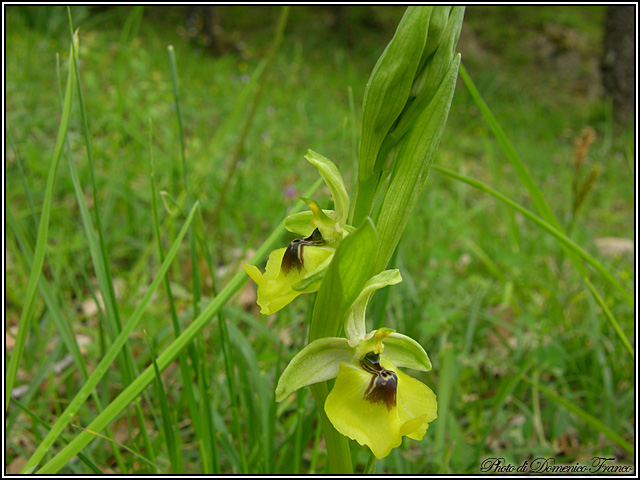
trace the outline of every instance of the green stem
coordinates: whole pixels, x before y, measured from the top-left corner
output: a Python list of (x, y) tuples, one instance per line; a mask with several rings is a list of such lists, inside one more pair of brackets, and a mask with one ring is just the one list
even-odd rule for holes
[(339, 433), (333, 426), (324, 411), (324, 405), (328, 392), (327, 382), (309, 386), (317, 405), (326, 446), (329, 465), (329, 470), (331, 474), (353, 474), (353, 468), (351, 458), (348, 438)]

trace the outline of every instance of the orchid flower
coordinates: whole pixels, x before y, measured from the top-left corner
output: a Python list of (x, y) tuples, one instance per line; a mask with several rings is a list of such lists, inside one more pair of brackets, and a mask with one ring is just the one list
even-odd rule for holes
[(342, 176), (335, 165), (329, 160), (310, 149), (305, 158), (317, 168), (328, 186), (335, 205), (335, 210), (322, 210), (315, 200), (300, 197), (308, 206), (310, 210), (289, 216), (284, 221), (286, 229), (303, 237), (292, 241), (288, 247), (274, 250), (269, 256), (264, 274), (254, 265), (243, 264), (245, 271), (258, 286), (257, 301), (263, 314), (273, 314), (285, 306), (300, 294), (317, 291), (335, 251), (342, 239), (355, 228), (346, 224), (349, 208), (349, 200)]
[(302, 387), (336, 378), (335, 383), (324, 404), (325, 413), (337, 431), (363, 445), (367, 445), (378, 459), (387, 456), (393, 448), (400, 446), (403, 435), (419, 441), (424, 437), (429, 425), (437, 416), (436, 396), (428, 386), (400, 371), (399, 366), (427, 372), (432, 368), (427, 353), (416, 341), (389, 328), (382, 328), (365, 334), (365, 311), (368, 301), (375, 290), (402, 281), (398, 270), (389, 270), (372, 277), (347, 313), (345, 328), (348, 338), (331, 337), (321, 338), (310, 343), (293, 358), (281, 376), (276, 389), (276, 400), (281, 401), (295, 391)]

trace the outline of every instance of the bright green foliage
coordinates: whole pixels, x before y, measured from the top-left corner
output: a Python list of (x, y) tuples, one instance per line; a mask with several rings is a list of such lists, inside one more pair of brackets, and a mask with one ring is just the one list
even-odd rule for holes
[[(353, 220), (356, 224), (365, 216), (371, 214), (377, 193), (386, 177), (396, 171), (398, 164), (407, 162), (425, 166), (425, 172), (419, 177), (418, 192), (423, 184), (445, 124), (453, 95), (452, 86), (442, 87), (443, 83), (456, 85), (457, 69), (455, 58), (455, 49), (462, 25), (464, 7), (409, 7), (399, 25), (395, 35), (378, 61), (367, 84), (363, 105), (363, 121), (360, 149), (357, 195), (354, 207)], [(428, 148), (416, 152), (415, 136), (419, 136)], [(430, 120), (435, 116), (439, 117), (435, 125)], [(417, 191), (410, 184), (406, 190)]]

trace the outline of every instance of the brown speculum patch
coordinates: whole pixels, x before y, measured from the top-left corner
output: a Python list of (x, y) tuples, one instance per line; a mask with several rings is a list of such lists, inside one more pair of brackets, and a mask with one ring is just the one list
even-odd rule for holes
[(314, 246), (319, 246), (325, 243), (321, 234), (317, 228), (316, 228), (310, 236), (304, 239), (295, 239), (290, 243), (285, 252), (281, 265), (281, 269), (286, 276), (292, 268), (296, 268), (299, 272), (302, 269), (304, 260), (303, 255), (305, 246), (309, 245)]
[(384, 403), (389, 411), (396, 406), (397, 382), (397, 376), (395, 372), (383, 368), (379, 362), (379, 354), (372, 352), (368, 352), (362, 359), (360, 363), (364, 370), (372, 374), (371, 380), (364, 394), (364, 399), (372, 403)]

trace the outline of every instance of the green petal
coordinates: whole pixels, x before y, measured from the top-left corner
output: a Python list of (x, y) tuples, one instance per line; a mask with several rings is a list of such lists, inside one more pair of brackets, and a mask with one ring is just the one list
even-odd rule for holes
[(363, 445), (367, 445), (378, 459), (385, 458), (393, 448), (400, 446), (402, 439), (400, 432), (401, 424), (396, 407), (389, 411), (383, 403), (372, 403), (364, 399), (364, 394), (371, 380), (371, 375), (365, 371), (358, 365), (351, 363), (340, 364), (339, 372), (334, 387), (327, 397), (324, 408), (328, 418), (339, 432)]
[(353, 350), (348, 344), (346, 338), (326, 337), (312, 342), (303, 349), (292, 359), (279, 379), (276, 389), (276, 401), (280, 402), (292, 393), (302, 387), (334, 378), (338, 374), (339, 364), (352, 360)]
[(331, 216), (326, 215), (315, 200), (303, 197), (297, 197), (305, 202), (310, 209), (313, 215), (311, 223), (319, 230), (325, 242), (331, 243), (340, 241), (345, 236), (345, 232), (339, 223), (335, 218), (336, 214), (332, 213)]
[(418, 342), (407, 336), (397, 333), (391, 333), (388, 337), (384, 339), (384, 356), (388, 358), (398, 367), (403, 367), (421, 371), (430, 371), (432, 367), (431, 363), (426, 352)]
[(348, 339), (359, 338), (363, 338), (366, 333), (366, 327), (365, 316), (366, 308), (374, 292), (386, 286), (393, 285), (401, 282), (402, 278), (398, 269), (386, 270), (370, 278), (365, 284), (363, 289), (347, 311), (345, 315), (345, 333)]
[[(287, 230), (302, 236), (306, 238), (311, 235), (315, 228), (316, 228), (312, 222), (313, 218), (313, 211), (304, 211), (289, 216), (285, 218), (284, 225)], [(329, 217), (334, 217), (334, 210), (322, 210), (325, 215)]]
[(309, 149), (305, 157), (308, 161), (318, 168), (319, 171), (330, 191), (335, 205), (336, 218), (340, 225), (345, 225), (349, 211), (349, 198), (341, 175), (335, 164), (325, 157)]

